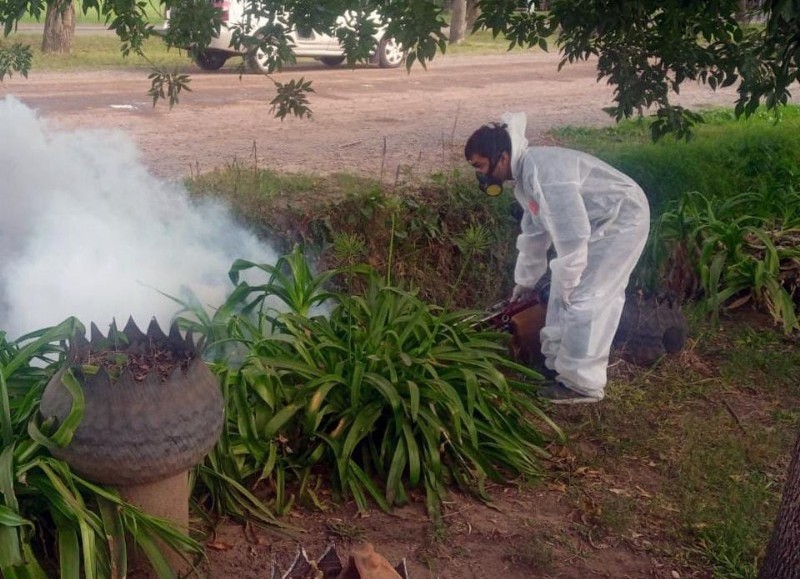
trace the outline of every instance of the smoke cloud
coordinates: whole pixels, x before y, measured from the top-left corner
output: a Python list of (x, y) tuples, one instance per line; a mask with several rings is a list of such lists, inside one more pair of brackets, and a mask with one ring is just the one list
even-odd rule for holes
[(179, 296), (188, 287), (205, 305), (218, 306), (232, 287), (226, 273), (236, 257), (263, 263), (276, 263), (274, 251), (236, 223), (223, 204), (193, 202), (181, 186), (161, 181), (147, 173), (130, 138), (118, 132), (94, 131), (50, 131), (31, 109), (11, 97), (0, 100), (0, 127), (4, 128), (0, 148), (0, 326), (12, 339), (31, 331), (57, 324), (72, 315), (88, 326), (93, 321), (104, 332), (115, 318), (120, 328), (131, 315), (143, 329), (154, 315), (164, 330), (180, 306), (159, 292)]

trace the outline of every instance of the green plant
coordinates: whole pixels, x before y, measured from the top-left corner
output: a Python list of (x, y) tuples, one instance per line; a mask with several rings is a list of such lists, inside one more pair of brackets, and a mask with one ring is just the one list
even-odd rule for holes
[[(234, 166), (191, 179), (189, 186), (195, 195), (221, 197), (229, 201), (238, 216), (278, 244), (280, 251), (290, 251), (293, 244), (298, 243), (315, 249), (315, 263), (321, 270), (346, 265), (348, 252), (341, 253), (342, 236), (358, 236), (364, 245), (361, 260), (386, 273), (390, 280), (400, 279), (419, 289), (421, 298), (440, 305), (450, 302), (460, 307), (473, 307), (496, 302), (510, 290), (515, 252), (512, 238), (518, 231), (518, 220), (514, 213), (516, 202), (511, 194), (492, 199), (478, 191), (472, 174), (437, 175), (428, 181), (408, 187), (390, 187), (376, 180), (344, 175), (315, 176), (305, 175), (278, 175), (273, 172)], [(466, 254), (470, 251), (467, 235), (479, 223), (488, 238), (480, 259), (471, 261), (460, 282), (456, 282)]]
[[(424, 488), (431, 516), (438, 514), (446, 484), (455, 484), (484, 496), (483, 483), (487, 478), (501, 480), (510, 475), (537, 475), (547, 436), (533, 422), (538, 421), (558, 437), (561, 433), (536, 404), (532, 384), (539, 375), (507, 359), (502, 334), (475, 326), (475, 312), (447, 311), (419, 300), (415, 293), (385, 284), (385, 278), (366, 266), (352, 266), (307, 279), (307, 267), (302, 267), (298, 248), (277, 267), (236, 262), (230, 276), (239, 285), (221, 311), (231, 312), (224, 341), (231, 340), (243, 347), (241, 366), (219, 365), (227, 393), (227, 433), (223, 436), (234, 462), (210, 464), (210, 468), (235, 468), (227, 476), (256, 486), (261, 483), (274, 491), (273, 507), (284, 513), (298, 496), (317, 502), (309, 482), (320, 473), (330, 473), (335, 490), (354, 498), (360, 509), (367, 509), (368, 496), (384, 509), (405, 502), (412, 489)], [(359, 293), (325, 293), (321, 282), (339, 275), (358, 278)], [(271, 275), (267, 283), (252, 285), (238, 280), (244, 269), (258, 269)], [(304, 304), (328, 302), (328, 315), (310, 315)], [(181, 320), (186, 327), (201, 328), (191, 317)], [(289, 491), (292, 478), (298, 486), (296, 496)]]
[(667, 207), (655, 224), (650, 251), (654, 253), (653, 261), (661, 264), (662, 272), (688, 272), (688, 278), (672, 282), (683, 285), (683, 291), (699, 288), (709, 310), (716, 315), (722, 307), (734, 308), (752, 300), (768, 311), (776, 322), (782, 324), (786, 333), (800, 328), (794, 296), (800, 283), (800, 194), (792, 190), (771, 190), (744, 193), (720, 199), (693, 192), (683, 195), (679, 201)]
[[(156, 545), (157, 540), (177, 551), (195, 555), (202, 551), (198, 544), (168, 523), (145, 514), (121, 500), (117, 494), (76, 476), (66, 464), (50, 456), (47, 448), (68, 443), (83, 414), (83, 395), (76, 381), (64, 381), (74, 398), (71, 414), (60, 424), (42, 423), (36, 411), (45, 385), (65, 356), (63, 342), (84, 329), (76, 319), (70, 318), (58, 326), (26, 335), (15, 341), (8, 341), (4, 333), (0, 331), (0, 418), (2, 449), (0, 457), (0, 572), (8, 579), (52, 576), (55, 565), (61, 578), (125, 576), (127, 563), (128, 535), (143, 549), (160, 578), (174, 575)], [(58, 554), (57, 562), (52, 561), (48, 555), (54, 552)], [(47, 544), (52, 536), (55, 546)]]

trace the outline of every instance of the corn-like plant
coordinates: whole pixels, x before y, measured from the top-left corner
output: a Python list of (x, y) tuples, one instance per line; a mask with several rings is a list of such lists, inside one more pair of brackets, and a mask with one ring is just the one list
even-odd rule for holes
[[(178, 551), (196, 555), (202, 552), (199, 544), (168, 523), (145, 514), (120, 499), (117, 493), (85, 480), (71, 472), (67, 464), (50, 456), (47, 448), (68, 443), (83, 414), (83, 394), (76, 382), (64, 381), (74, 398), (71, 414), (60, 424), (40, 423), (37, 410), (44, 387), (66, 354), (63, 342), (84, 329), (76, 319), (70, 318), (58, 326), (27, 335), (10, 342), (0, 331), (0, 517), (0, 575), (6, 579), (59, 577), (66, 579), (125, 576), (127, 565), (127, 537), (131, 537), (146, 554), (160, 578), (175, 576), (156, 545), (156, 540)], [(46, 543), (52, 535), (56, 545)], [(57, 552), (57, 561), (50, 559)]]
[[(340, 272), (348, 285), (357, 274), (360, 293), (326, 294), (320, 281), (332, 280), (336, 272), (325, 272), (310, 284), (296, 254), (282, 265), (293, 264), (300, 278), (277, 276), (271, 267), (237, 262), (231, 277), (236, 282), (244, 269), (259, 269), (271, 275), (266, 284), (249, 285), (241, 282), (223, 310), (247, 312), (231, 315), (238, 320), (225, 325), (233, 332), (223, 339), (237, 341), (246, 351), (241, 366), (217, 365), (226, 389), (228, 423), (221, 443), (226, 451), (212, 453), (207, 467), (230, 479), (268, 485), (274, 494), (273, 508), (284, 513), (299, 492), (315, 502), (314, 475), (324, 473), (340, 493), (353, 497), (360, 508), (365, 509), (370, 498), (385, 510), (404, 501), (415, 488), (425, 491), (430, 514), (438, 513), (446, 486), (452, 484), (483, 494), (484, 480), (538, 473), (548, 439), (561, 433), (536, 404), (534, 389), (538, 374), (509, 360), (504, 342), (507, 336), (475, 325), (475, 312), (450, 312), (424, 302), (413, 292), (386, 284), (386, 279), (366, 266), (349, 266)], [(286, 297), (304, 294), (301, 303), (328, 299), (330, 314), (311, 316)], [(316, 293), (287, 291), (287, 282), (315, 288)], [(266, 306), (274, 295), (282, 296), (283, 310)]]
[(682, 271), (683, 279), (668, 278), (667, 285), (691, 293), (699, 289), (709, 309), (716, 315), (722, 307), (734, 308), (752, 300), (767, 310), (786, 332), (800, 329), (796, 302), (800, 278), (800, 193), (790, 190), (743, 193), (723, 199), (711, 198), (696, 192), (687, 193), (677, 202), (668, 207), (656, 223), (651, 240), (651, 251), (656, 252), (664, 275)]

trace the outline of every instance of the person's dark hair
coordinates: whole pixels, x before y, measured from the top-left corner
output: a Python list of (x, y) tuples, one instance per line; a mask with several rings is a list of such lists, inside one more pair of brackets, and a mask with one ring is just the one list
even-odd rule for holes
[(475, 154), (488, 158), (493, 162), (497, 162), (500, 156), (504, 152), (511, 154), (511, 139), (504, 123), (490, 123), (479, 128), (470, 136), (465, 145), (465, 157), (468, 161)]

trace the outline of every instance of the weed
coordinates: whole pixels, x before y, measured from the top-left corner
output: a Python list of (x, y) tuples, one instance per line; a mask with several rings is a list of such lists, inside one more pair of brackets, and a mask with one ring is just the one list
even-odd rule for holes
[[(228, 275), (236, 286), (228, 301), (213, 315), (188, 307), (181, 326), (205, 336), (213, 352), (218, 344), (237, 343), (244, 349), (243, 362), (235, 367), (225, 358), (216, 361), (226, 394), (228, 429), (209, 460), (208, 478), (267, 481), (275, 490), (274, 508), (279, 512), (287, 512), (295, 498), (287, 494), (287, 478), (305, 480), (312, 468), (330, 468), (336, 491), (353, 497), (360, 510), (366, 510), (368, 497), (384, 509), (407, 502), (409, 488), (424, 488), (430, 515), (437, 519), (447, 482), (486, 498), (485, 481), (505, 479), (509, 473), (534, 476), (539, 473), (539, 458), (548, 456), (543, 444), (560, 431), (537, 406), (529, 381), (539, 375), (507, 359), (500, 334), (474, 326), (472, 311), (451, 311), (422, 302), (415, 293), (391, 286), (371, 268), (359, 264), (314, 275), (298, 247), (274, 265), (236, 260)], [(325, 289), (331, 279), (343, 276), (356, 293), (329, 293)], [(224, 503), (238, 489), (218, 487), (214, 504)], [(241, 281), (245, 274), (266, 274), (266, 282), (254, 284)], [(329, 316), (311, 315), (312, 308), (330, 300)], [(237, 463), (226, 459), (233, 446), (245, 449)]]
[(677, 294), (692, 297), (702, 296), (709, 311), (718, 316), (723, 306), (729, 309), (739, 307), (751, 301), (771, 314), (776, 323), (781, 323), (786, 334), (800, 328), (793, 297), (800, 282), (800, 250), (796, 247), (800, 236), (800, 194), (793, 190), (769, 191), (740, 193), (721, 199), (694, 192), (685, 193), (677, 203), (669, 203), (655, 224), (646, 255), (652, 260), (652, 267), (659, 272), (668, 288)]
[(428, 537), (428, 541), (430, 545), (434, 546), (443, 544), (447, 542), (450, 536), (448, 527), (441, 521), (433, 521), (429, 529)]
[(626, 534), (636, 522), (635, 501), (629, 497), (612, 492), (600, 502), (597, 523), (608, 532), (616, 536), (621, 536)]
[(102, 576), (104, 569), (125, 576), (127, 553), (135, 544), (142, 548), (160, 578), (172, 575), (162, 554), (154, 545), (156, 540), (176, 551), (191, 556), (201, 552), (200, 544), (185, 535), (171, 523), (145, 514), (120, 499), (118, 494), (86, 480), (72, 472), (67, 464), (52, 457), (47, 449), (68, 444), (83, 416), (85, 399), (77, 381), (63, 381), (73, 397), (72, 409), (60, 424), (42, 423), (38, 408), (45, 385), (66, 360), (65, 341), (86, 330), (75, 318), (69, 318), (57, 326), (33, 332), (13, 342), (7, 341), (4, 332), (0, 331), (0, 493), (3, 497), (2, 516), (0, 523), (0, 575), (7, 577), (48, 577), (44, 569), (55, 563), (61, 570), (61, 576)]
[(366, 531), (363, 527), (349, 523), (340, 519), (330, 519), (325, 523), (325, 527), (328, 534), (339, 540), (351, 543), (357, 543), (365, 540), (367, 535)]
[(540, 536), (528, 537), (516, 544), (513, 549), (506, 554), (505, 559), (516, 566), (524, 567), (533, 573), (546, 573), (552, 569), (555, 558), (554, 549)]

